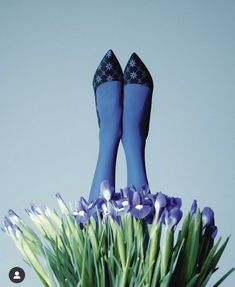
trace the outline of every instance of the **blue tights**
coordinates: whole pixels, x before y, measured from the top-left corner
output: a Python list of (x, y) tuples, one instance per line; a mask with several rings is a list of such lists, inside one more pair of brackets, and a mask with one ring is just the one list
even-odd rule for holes
[(121, 139), (124, 149), (126, 158), (127, 170), (127, 186), (133, 185), (137, 188), (148, 183), (145, 164), (145, 147), (146, 139), (148, 134), (151, 105), (152, 93), (148, 87), (138, 84), (129, 84), (124, 86), (120, 81), (111, 81), (100, 85), (96, 91), (96, 102), (98, 114), (100, 119), (99, 142), (99, 151), (98, 158), (89, 198), (89, 202), (95, 200), (98, 196), (100, 192), (100, 185), (103, 180), (108, 180), (111, 186), (115, 187), (115, 170), (118, 147)]

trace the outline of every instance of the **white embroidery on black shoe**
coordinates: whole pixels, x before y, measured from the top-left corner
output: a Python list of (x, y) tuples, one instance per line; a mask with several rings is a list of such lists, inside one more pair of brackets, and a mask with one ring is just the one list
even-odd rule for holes
[(152, 91), (153, 87), (153, 81), (151, 76), (148, 70), (144, 64), (141, 60), (137, 55), (136, 53), (133, 53), (130, 58), (126, 66), (124, 73), (124, 83), (125, 85), (134, 83), (143, 85), (149, 87)]
[(123, 83), (123, 73), (120, 65), (117, 59), (112, 50), (109, 50), (104, 57), (98, 67), (95, 73), (93, 80), (93, 86), (95, 93), (95, 100), (99, 127), (100, 125), (100, 118), (97, 106), (96, 90), (98, 86), (106, 82), (115, 81), (119, 81)]
[(104, 57), (101, 62), (97, 69), (93, 79), (93, 87), (95, 91), (99, 85), (108, 81), (123, 81), (123, 73), (120, 65), (112, 50), (109, 50)]

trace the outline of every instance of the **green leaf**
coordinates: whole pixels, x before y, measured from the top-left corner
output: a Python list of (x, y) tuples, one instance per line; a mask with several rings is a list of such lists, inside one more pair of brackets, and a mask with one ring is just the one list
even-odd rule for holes
[(188, 282), (188, 281), (192, 276), (193, 275), (198, 257), (200, 245), (201, 228), (202, 228), (201, 214), (199, 209), (198, 208), (189, 226), (188, 239), (187, 237), (186, 246), (184, 257), (185, 274), (184, 278), (184, 282)]
[(170, 258), (172, 254), (173, 250), (174, 233), (172, 229), (171, 231), (171, 228), (165, 227), (163, 241), (162, 253), (161, 264), (161, 279), (165, 277), (169, 270), (170, 262)]
[(194, 287), (197, 280), (200, 274), (195, 274), (187, 284), (186, 287)]
[(212, 261), (214, 257), (216, 251), (221, 241), (221, 236), (213, 247), (212, 247), (203, 264), (200, 271), (200, 275), (198, 279), (197, 284), (196, 286), (200, 287), (203, 281), (209, 272), (213, 269), (215, 269), (212, 266)]
[(150, 284), (153, 271), (153, 269), (154, 265), (151, 263), (156, 262), (158, 255), (159, 257), (160, 243), (161, 236), (162, 224), (160, 223), (158, 223), (154, 233), (152, 233), (152, 237), (150, 237), (148, 245), (148, 255), (146, 256), (146, 260), (148, 260), (148, 266), (152, 266), (149, 271), (148, 281)]
[(117, 233), (117, 242), (119, 254), (123, 270), (125, 269), (126, 260), (125, 247), (124, 240), (124, 236), (122, 230), (120, 226), (118, 226), (116, 227)]
[(218, 251), (216, 253), (212, 260), (211, 264), (211, 268), (214, 269), (217, 265), (217, 264), (221, 257), (227, 245), (230, 238), (230, 235), (225, 241)]
[(156, 263), (155, 261), (155, 266), (153, 274), (151, 281), (151, 287), (155, 287), (159, 285), (160, 275), (160, 271), (161, 255), (161, 251), (158, 257)]
[(200, 287), (205, 287), (210, 279), (212, 275), (213, 271), (210, 271), (209, 273), (201, 284)]
[(214, 287), (218, 287), (231, 273), (235, 271), (235, 268), (231, 268), (228, 272), (219, 279), (213, 286)]
[(171, 274), (169, 271), (161, 280), (160, 283), (160, 287), (168, 287), (170, 282)]
[(48, 275), (49, 275), (50, 283), (51, 286), (49, 287), (57, 287), (57, 283), (55, 281), (54, 274), (52, 272), (50, 264), (50, 258), (47, 253), (45, 246), (43, 249), (44, 253), (44, 256), (46, 260)]

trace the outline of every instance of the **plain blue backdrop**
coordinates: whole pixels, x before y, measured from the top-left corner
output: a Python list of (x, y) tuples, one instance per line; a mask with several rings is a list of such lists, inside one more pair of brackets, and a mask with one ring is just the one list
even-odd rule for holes
[[(200, 207), (210, 206), (214, 209), (219, 230), (218, 234), (224, 238), (231, 233), (232, 237), (219, 265), (220, 269), (214, 277), (213, 282), (235, 264), (234, 202), (235, 198), (234, 150), (235, 142), (234, 58), (235, 44), (234, 26), (235, 1), (231, 0), (164, 1), (150, 0), (110, 1), (106, 0), (94, 1), (58, 1), (0, 0), (0, 200), (0, 214), (2, 218), (9, 208), (14, 208), (24, 219), (28, 219), (23, 209), (33, 202), (40, 205), (56, 206), (55, 193), (60, 192), (65, 199), (72, 202), (82, 195), (88, 197), (94, 171), (98, 149), (98, 127), (91, 81), (96, 68), (104, 54), (111, 47), (124, 67), (132, 51), (137, 52), (151, 72), (155, 83), (150, 130), (146, 150), (147, 171), (152, 192), (162, 191), (170, 195), (182, 197), (184, 212), (189, 209), (194, 198), (198, 200)], [(0, 236), (0, 285), (6, 287), (15, 286), (8, 279), (9, 268), (19, 265), (26, 270), (26, 278), (21, 287), (40, 286), (33, 271), (28, 268), (11, 241), (3, 232)], [(122, 148), (119, 149), (117, 172), (117, 187), (123, 187), (126, 183), (126, 167)], [(235, 278), (234, 274), (222, 285), (229, 287), (234, 286)]]

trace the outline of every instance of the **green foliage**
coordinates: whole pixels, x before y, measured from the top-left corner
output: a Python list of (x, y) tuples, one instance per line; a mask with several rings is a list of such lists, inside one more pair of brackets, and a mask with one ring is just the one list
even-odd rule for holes
[[(70, 213), (65, 210), (61, 217), (51, 210), (47, 218), (42, 218), (34, 222), (42, 236), (37, 235), (31, 228), (22, 222), (20, 226), (23, 233), (17, 237), (11, 236), (26, 261), (36, 273), (43, 286), (50, 287), (60, 286), (65, 287), (87, 287), (94, 286), (101, 287), (105, 286), (118, 287), (133, 286), (144, 287), (201, 287), (206, 285), (213, 274), (218, 269), (217, 265), (228, 242), (229, 236), (222, 245), (220, 237), (215, 244), (212, 238), (207, 236), (203, 227), (200, 210), (198, 208), (194, 215), (187, 214), (176, 239), (175, 229), (164, 225), (155, 217), (152, 224), (148, 224), (143, 220), (136, 219), (130, 214), (122, 215), (119, 226), (110, 216), (101, 221), (99, 213), (97, 222), (92, 216), (88, 223), (81, 227), (79, 223), (71, 217)], [(232, 267), (213, 287), (218, 286), (234, 271)]]

